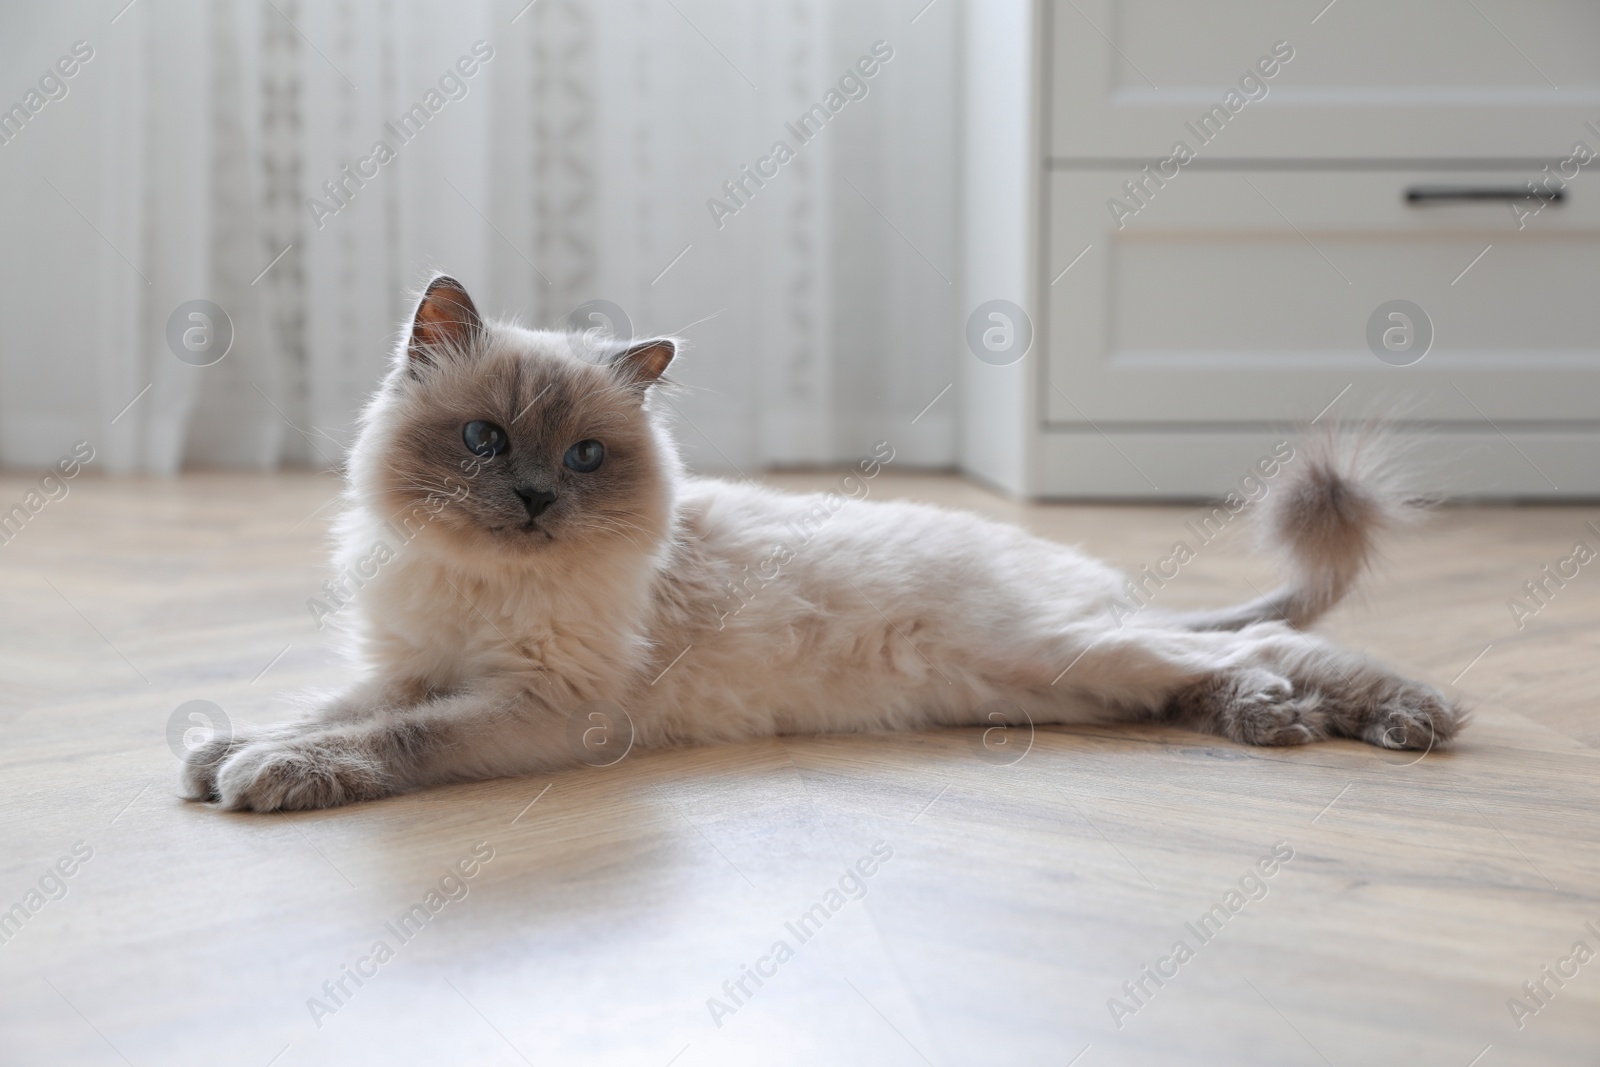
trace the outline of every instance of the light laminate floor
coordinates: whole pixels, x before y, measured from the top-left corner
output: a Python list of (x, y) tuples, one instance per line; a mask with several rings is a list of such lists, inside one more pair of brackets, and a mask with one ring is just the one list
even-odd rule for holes
[[(345, 669), (304, 606), (321, 581), (331, 479), (303, 474), (103, 482), (84, 475), (0, 550), (0, 908), (23, 906), (0, 947), (0, 1064), (272, 1065), (351, 1064), (956, 1064), (1568, 1065), (1600, 1062), (1600, 956), (1580, 964), (1574, 943), (1600, 954), (1600, 563), (1588, 564), (1520, 630), (1506, 602), (1581, 540), (1597, 547), (1596, 508), (1449, 508), (1395, 541), (1382, 571), (1325, 628), (1464, 695), (1477, 717), (1455, 750), (1420, 759), (1345, 742), (1262, 751), (1166, 728), (1039, 729), (1024, 757), (1008, 765), (981, 759), (975, 731), (843, 738), (792, 738), (712, 750), (633, 754), (609, 769), (447, 788), (354, 808), (287, 816), (233, 816), (177, 800), (167, 721), (184, 701), (213, 700), (237, 723), (288, 715), (289, 694), (341, 682)], [(1167, 555), (1191, 509), (1153, 506), (1021, 507), (954, 479), (883, 474), (873, 492), (970, 506), (1136, 568)], [(1232, 526), (1160, 593), (1170, 604), (1227, 604), (1273, 578)], [(0, 507), (22, 498), (32, 479), (0, 477)], [(837, 474), (776, 475), (777, 484), (825, 488)], [(1192, 928), (1218, 903), (1230, 918), (1202, 939)], [(419, 902), (426, 919), (397, 934), (400, 918)], [(1293, 856), (1251, 879), (1273, 847)]]

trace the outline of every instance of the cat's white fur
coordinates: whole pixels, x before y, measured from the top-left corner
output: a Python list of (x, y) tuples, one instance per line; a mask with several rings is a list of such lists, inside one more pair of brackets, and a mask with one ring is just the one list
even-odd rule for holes
[[(1255, 743), (1293, 743), (1338, 733), (1396, 747), (1430, 746), (1454, 733), (1461, 714), (1444, 696), (1297, 629), (1339, 598), (1366, 556), (1367, 541), (1388, 515), (1378, 493), (1335, 457), (1304, 453), (1288, 465), (1276, 519), (1302, 573), (1280, 594), (1229, 612), (1189, 617), (1151, 611), (1120, 619), (1126, 576), (1071, 548), (965, 513), (921, 504), (857, 499), (846, 493), (802, 495), (685, 474), (664, 418), (650, 409), (647, 380), (635, 394), (658, 479), (630, 527), (537, 542), (517, 550), (479, 550), (437, 526), (424, 528), (363, 584), (350, 607), (364, 679), (304, 720), (220, 740), (190, 755), (183, 778), (187, 795), (254, 810), (326, 806), (447, 782), (576, 766), (590, 755), (573, 743), (593, 721), (614, 749), (725, 742), (783, 734), (995, 725), (997, 707), (1017, 709), (1038, 725), (1168, 717)], [(338, 527), (338, 570), (360, 568), (376, 542), (395, 541), (384, 464), (395, 448), (396, 406), (409, 402), (403, 343), (394, 372), (369, 407), (349, 468), (349, 505)], [(480, 341), (495, 353), (530, 362), (575, 360), (566, 336), (485, 323)], [(867, 487), (883, 452), (862, 462), (853, 484)]]

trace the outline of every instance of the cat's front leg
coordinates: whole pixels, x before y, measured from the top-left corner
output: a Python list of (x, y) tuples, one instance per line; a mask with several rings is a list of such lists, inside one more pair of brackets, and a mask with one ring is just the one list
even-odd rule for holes
[(425, 681), (403, 676), (396, 678), (374, 678), (358, 683), (329, 700), (301, 719), (261, 726), (240, 727), (229, 733), (217, 735), (186, 753), (180, 773), (180, 793), (186, 798), (196, 800), (218, 800), (217, 776), (222, 766), (236, 753), (252, 745), (287, 742), (326, 730), (336, 724), (389, 713), (423, 703), (436, 693)]
[(481, 779), (575, 765), (581, 761), (567, 742), (566, 717), (526, 688), (488, 688), (435, 699), (414, 707), (323, 726), (310, 732), (249, 742), (226, 757), (216, 772), (215, 796), (224, 808), (255, 811), (298, 810), (330, 807), (392, 795), (443, 782)]

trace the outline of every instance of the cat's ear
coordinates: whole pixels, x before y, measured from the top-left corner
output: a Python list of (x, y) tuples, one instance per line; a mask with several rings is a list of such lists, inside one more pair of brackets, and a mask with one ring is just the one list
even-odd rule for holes
[(430, 281), (415, 311), (406, 348), (406, 357), (410, 369), (415, 376), (419, 365), (435, 365), (445, 353), (465, 353), (470, 351), (483, 333), (482, 320), (472, 300), (460, 283), (451, 276), (440, 274)]
[(611, 368), (623, 381), (643, 391), (659, 380), (677, 354), (678, 342), (671, 338), (654, 338), (633, 344), (610, 361)]

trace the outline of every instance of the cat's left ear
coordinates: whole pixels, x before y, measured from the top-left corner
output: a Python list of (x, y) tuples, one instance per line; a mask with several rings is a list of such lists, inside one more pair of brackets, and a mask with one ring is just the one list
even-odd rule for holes
[(483, 333), (482, 320), (473, 302), (459, 281), (447, 275), (439, 274), (430, 281), (416, 309), (405, 354), (414, 376), (420, 365), (435, 365), (445, 354), (469, 352)]
[(671, 338), (655, 338), (636, 343), (610, 361), (610, 365), (614, 372), (628, 384), (635, 386), (642, 392), (659, 380), (677, 354), (678, 342)]

